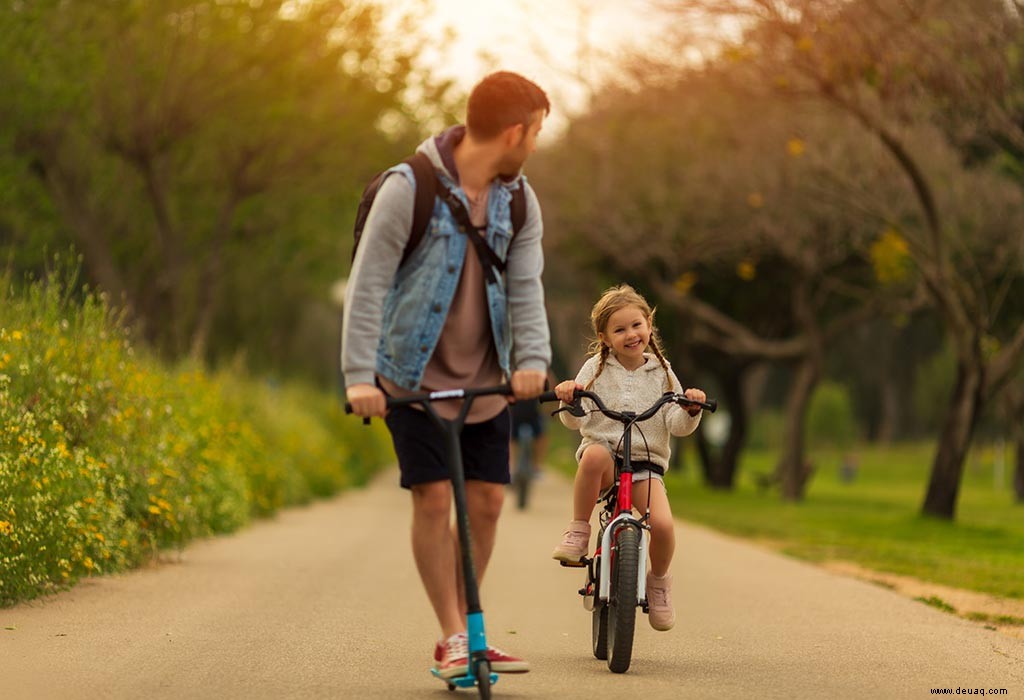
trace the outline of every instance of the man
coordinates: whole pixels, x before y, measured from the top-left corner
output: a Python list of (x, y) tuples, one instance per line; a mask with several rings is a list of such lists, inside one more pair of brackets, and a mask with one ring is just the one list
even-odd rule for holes
[[(385, 416), (385, 394), (490, 386), (509, 380), (517, 399), (531, 399), (542, 393), (551, 352), (541, 279), (543, 266), (541, 209), (521, 172), (551, 107), (544, 92), (537, 85), (514, 73), (500, 72), (489, 75), (471, 91), (466, 122), (422, 143), (418, 150), (429, 157), (441, 182), (462, 200), (477, 231), (461, 232), (450, 207), (438, 199), (424, 237), (401, 266), (413, 219), (415, 178), (407, 165), (396, 166), (382, 183), (367, 218), (350, 276), (344, 318), (342, 364), (348, 400), (357, 416)], [(413, 507), (412, 545), (417, 568), (443, 633), (433, 657), (442, 678), (463, 675), (468, 663), (464, 593), (457, 567), (458, 539), (451, 526), (451, 487), (443, 437), (422, 410), (402, 407), (391, 410), (386, 417), (401, 470), (401, 485), (411, 490)], [(473, 555), (480, 580), (491, 555), (509, 471), (510, 422), (506, 398), (495, 396), (475, 400), (461, 437)], [(487, 649), (493, 672), (527, 672), (527, 662), (493, 648)], [(467, 236), (480, 236), (506, 265), (504, 279), (496, 278)], [(511, 205), (513, 193), (521, 187), (526, 198), (526, 220), (513, 236)], [(441, 417), (454, 418), (460, 407), (455, 401), (434, 404)]]

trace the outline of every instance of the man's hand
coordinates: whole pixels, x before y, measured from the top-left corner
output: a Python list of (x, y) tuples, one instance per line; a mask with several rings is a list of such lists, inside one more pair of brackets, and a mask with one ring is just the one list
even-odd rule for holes
[(374, 385), (365, 383), (351, 386), (346, 388), (346, 398), (351, 405), (354, 414), (363, 417), (384, 417), (386, 412), (386, 398), (384, 393)]
[[(693, 388), (689, 388), (684, 391), (684, 396), (689, 399), (695, 401), (706, 402), (707, 398), (705, 392), (699, 389)], [(684, 407), (691, 416), (697, 416), (703, 409), (699, 406), (692, 405)]]
[(511, 384), (515, 398), (521, 400), (526, 400), (535, 398), (545, 391), (546, 373), (542, 371), (525, 369), (515, 371), (512, 375), (511, 380)]

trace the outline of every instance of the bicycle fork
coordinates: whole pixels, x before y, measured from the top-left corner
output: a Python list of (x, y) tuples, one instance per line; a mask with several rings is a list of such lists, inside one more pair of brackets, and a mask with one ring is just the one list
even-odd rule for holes
[(638, 530), (640, 536), (637, 590), (637, 603), (646, 608), (646, 566), (650, 535), (648, 529), (630, 513), (623, 512), (609, 522), (603, 532), (601, 543), (601, 552), (599, 576), (599, 589), (596, 597), (603, 603), (608, 603), (610, 597), (611, 561), (612, 542), (617, 531), (624, 527), (630, 527)]

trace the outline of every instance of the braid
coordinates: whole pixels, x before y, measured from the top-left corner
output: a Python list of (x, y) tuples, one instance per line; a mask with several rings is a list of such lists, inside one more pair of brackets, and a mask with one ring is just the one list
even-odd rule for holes
[(652, 323), (652, 331), (650, 347), (653, 353), (660, 363), (665, 373), (666, 381), (666, 391), (673, 391), (670, 372), (668, 364), (664, 356), (664, 352), (660, 336), (654, 328)]
[(607, 359), (610, 353), (610, 347), (601, 343), (600, 352), (600, 358), (597, 371), (594, 376), (586, 386), (584, 390), (590, 390), (594, 384), (596, 380), (601, 374), (606, 365)]

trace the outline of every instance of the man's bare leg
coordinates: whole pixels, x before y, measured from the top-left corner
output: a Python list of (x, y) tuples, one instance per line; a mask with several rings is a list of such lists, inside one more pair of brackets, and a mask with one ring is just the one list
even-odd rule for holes
[[(473, 557), (478, 588), (481, 584), (496, 540), (496, 530), (502, 507), (505, 491), (504, 485), (476, 480), (466, 481), (467, 499), (467, 511), (469, 516)], [(465, 597), (465, 585), (461, 568), (461, 555), (458, 542), (457, 525), (452, 528), (452, 539), (458, 571), (457, 593), (459, 609), (464, 622), (467, 608)]]
[(465, 625), (458, 582), (455, 553), (457, 545), (451, 531), (451, 484), (447, 480), (412, 486), (413, 511), (412, 542), (414, 557), (425, 591), (439, 621), (444, 639), (465, 630)]

